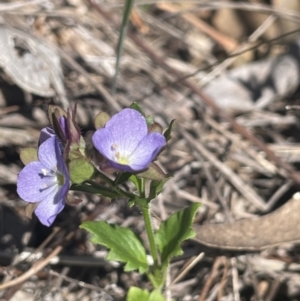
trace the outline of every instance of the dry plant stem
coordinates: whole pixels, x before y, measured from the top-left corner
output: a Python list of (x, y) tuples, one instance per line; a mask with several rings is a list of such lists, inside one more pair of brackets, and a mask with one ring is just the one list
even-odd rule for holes
[(234, 297), (234, 301), (240, 301), (239, 287), (238, 278), (238, 273), (236, 265), (237, 262), (235, 257), (233, 257), (231, 258), (232, 274), (233, 292)]
[(216, 68), (201, 80), (201, 85), (203, 86), (213, 79), (219, 75), (226, 69), (236, 60), (238, 56), (235, 56), (235, 54), (242, 53), (247, 50), (248, 50), (249, 46), (249, 43), (252, 43), (256, 41), (273, 23), (276, 19), (276, 17), (272, 15), (271, 15), (249, 36), (248, 41), (245, 42), (235, 49), (228, 59), (226, 59), (220, 64), (216, 66)]
[(33, 251), (28, 256), (26, 259), (18, 260), (18, 256), (17, 259), (11, 266), (12, 267), (13, 267), (19, 264), (24, 261), (25, 261), (29, 258), (34, 254), (38, 254), (37, 253), (42, 251), (55, 236), (60, 232), (61, 228), (57, 227), (54, 227), (50, 235)]
[(103, 292), (103, 288), (102, 290), (100, 287), (80, 281), (76, 279), (71, 278), (67, 276), (56, 272), (50, 269), (49, 274), (54, 276), (59, 277), (64, 280), (74, 284), (80, 287), (86, 288), (94, 291)]
[(266, 297), (265, 301), (273, 301), (275, 299), (282, 282), (281, 276), (278, 276), (273, 282), (268, 296)]
[[(242, 195), (255, 206), (261, 210), (265, 210), (266, 205), (261, 197), (253, 190), (251, 186), (248, 185), (237, 175), (228, 167), (220, 161), (202, 145), (198, 141), (198, 143), (194, 140), (192, 136), (184, 130), (180, 129), (181, 134), (183, 135), (190, 145), (191, 145), (198, 151), (213, 165), (226, 177), (229, 182), (231, 182)], [(199, 158), (201, 161), (200, 155)]]
[(86, 70), (79, 65), (74, 59), (62, 50), (61, 49), (57, 47), (57, 49), (56, 49), (61, 57), (73, 68), (79, 73), (81, 74), (88, 79), (91, 84), (95, 87), (100, 94), (106, 101), (116, 112), (121, 110), (121, 107), (115, 100), (101, 84), (93, 79)]
[(218, 271), (219, 267), (222, 263), (221, 257), (217, 257), (212, 268), (212, 270), (203, 288), (200, 296), (199, 297), (198, 301), (205, 301), (207, 294), (208, 294), (211, 287), (215, 279), (218, 275)]
[(212, 202), (194, 195), (177, 187), (176, 184), (173, 184), (172, 187), (177, 196), (184, 198), (192, 202), (197, 202), (207, 206), (212, 209), (215, 210), (219, 209), (219, 205), (216, 204)]
[(250, 278), (252, 282), (252, 285), (254, 289), (255, 297), (255, 301), (263, 301), (259, 290), (257, 277), (256, 276), (252, 268), (252, 261), (250, 256), (252, 255), (248, 254), (246, 255), (247, 267), (248, 271), (249, 269)]
[(293, 186), (293, 181), (287, 181), (286, 183), (279, 187), (279, 188), (271, 197), (267, 202), (267, 211), (270, 211), (277, 202), (282, 196), (284, 194)]
[(202, 252), (193, 260), (192, 261), (187, 267), (182, 270), (179, 274), (166, 289), (170, 289), (172, 286), (173, 285), (179, 282), (194, 266), (204, 258), (205, 254), (206, 253)]
[[(230, 1), (207, 1), (202, 3), (198, 0), (193, 0), (188, 3), (197, 3), (199, 8), (193, 8), (193, 12), (202, 11), (200, 12), (211, 10), (217, 10), (223, 8), (227, 8), (243, 10), (248, 11), (256, 11), (262, 13), (273, 13), (279, 16), (284, 19), (292, 21), (299, 23), (300, 21), (299, 13), (296, 11), (276, 8), (271, 6), (257, 3), (248, 3), (244, 2), (242, 3)], [(186, 9), (177, 14), (181, 14), (192, 11), (191, 9)], [(156, 3), (160, 1), (148, 1), (142, 2), (145, 4)], [(174, 0), (176, 1), (170, 0), (174, 3), (176, 2), (180, 2), (183, 0)], [(136, 5), (141, 5), (141, 2), (136, 2)]]
[(218, 292), (218, 301), (221, 301), (221, 299), (223, 295), (223, 291), (225, 286), (227, 282), (228, 272), (228, 261), (226, 257), (224, 256), (221, 257), (224, 268), (223, 274), (221, 279), (220, 286)]
[(271, 162), (267, 160), (260, 154), (250, 147), (248, 143), (244, 141), (239, 137), (235, 134), (227, 130), (222, 124), (218, 123), (212, 118), (207, 115), (205, 117), (205, 122), (206, 122), (213, 128), (219, 132), (225, 137), (233, 143), (238, 145), (240, 149), (241, 148), (251, 157), (256, 161), (265, 169), (269, 172), (273, 174), (280, 172)]
[(22, 2), (6, 3), (1, 3), (0, 6), (0, 12), (10, 12), (14, 10), (20, 9), (24, 9), (24, 7), (34, 5), (41, 4), (47, 1), (48, 0), (29, 0), (31, 1)]
[[(237, 45), (237, 42), (233, 39), (224, 35), (217, 31), (212, 27), (210, 26), (205, 22), (200, 19), (193, 14), (188, 12), (187, 12), (182, 15), (185, 20), (193, 25), (201, 31), (209, 36), (214, 40), (218, 42), (227, 52), (231, 52), (232, 50), (236, 49)], [(175, 6), (174, 4), (168, 3), (158, 3), (157, 6), (161, 9), (170, 12), (174, 13), (180, 12), (180, 7)]]
[(204, 164), (204, 160), (203, 160), (202, 156), (198, 155), (199, 158), (203, 164), (203, 167), (207, 178), (210, 186), (211, 186), (212, 191), (214, 191), (220, 203), (224, 210), (226, 217), (227, 220), (232, 220), (229, 208), (226, 206), (226, 202), (223, 197), (219, 186), (215, 181), (210, 170), (206, 164)]
[[(50, 262), (52, 258), (56, 256), (63, 250), (63, 246), (60, 245), (55, 248), (46, 258), (39, 261), (34, 264), (28, 271), (24, 273), (19, 277), (7, 282), (0, 285), (0, 290), (2, 290), (12, 286), (17, 285), (25, 281), (34, 275), (46, 266)], [(66, 238), (66, 241), (68, 241), (73, 237), (74, 233), (75, 232), (71, 232)]]
[(6, 290), (2, 297), (1, 299), (0, 297), (0, 301), (6, 301), (11, 300), (11, 299), (14, 295), (18, 291), (20, 290), (23, 284), (23, 282), (19, 283), (19, 284), (12, 287), (10, 289)]

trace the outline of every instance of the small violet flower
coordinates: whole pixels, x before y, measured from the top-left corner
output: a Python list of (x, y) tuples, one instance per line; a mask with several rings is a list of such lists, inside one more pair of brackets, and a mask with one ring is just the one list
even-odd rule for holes
[(92, 137), (93, 143), (96, 148), (107, 160), (110, 166), (118, 170), (130, 172), (135, 172), (145, 170), (156, 157), (161, 149), (166, 145), (166, 139), (160, 132), (148, 132), (148, 127), (145, 117), (139, 112), (133, 109), (127, 108), (115, 115), (107, 122), (105, 127), (97, 130)]
[(57, 215), (61, 212), (65, 205), (66, 201), (66, 196), (68, 192), (70, 183), (70, 176), (66, 165), (63, 159), (60, 145), (56, 136), (51, 136), (39, 145), (38, 156), (39, 161), (35, 161), (27, 164), (19, 174), (17, 182), (17, 191), (20, 197), (27, 202), (32, 203), (39, 203), (35, 209), (35, 213), (43, 225), (49, 226), (53, 223)]

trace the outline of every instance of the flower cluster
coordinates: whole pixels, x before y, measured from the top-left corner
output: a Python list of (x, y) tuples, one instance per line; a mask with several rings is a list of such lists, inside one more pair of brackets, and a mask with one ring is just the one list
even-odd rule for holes
[[(63, 209), (68, 199), (68, 192), (72, 184), (79, 185), (94, 177), (94, 168), (89, 157), (84, 140), (81, 135), (79, 128), (75, 121), (76, 106), (73, 112), (66, 112), (55, 106), (49, 108), (51, 127), (44, 128), (41, 132), (37, 156), (33, 157), (19, 174), (17, 185), (17, 191), (20, 197), (27, 202), (36, 204), (35, 213), (43, 225), (49, 226), (53, 223), (56, 217)], [(166, 145), (166, 137), (154, 127), (149, 126), (144, 115), (135, 109), (127, 108), (115, 115), (96, 130), (92, 137), (93, 145), (105, 159), (99, 163), (92, 162), (97, 168), (105, 166), (117, 172), (128, 172), (134, 174), (147, 170), (151, 164)]]

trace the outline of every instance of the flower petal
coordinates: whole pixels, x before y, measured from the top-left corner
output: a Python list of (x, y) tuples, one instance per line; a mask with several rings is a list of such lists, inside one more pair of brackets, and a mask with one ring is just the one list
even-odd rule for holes
[(45, 177), (42, 171), (46, 167), (38, 161), (35, 161), (30, 163), (23, 168), (19, 174), (17, 182), (17, 191), (20, 197), (24, 200), (28, 202), (38, 202), (43, 200), (47, 198), (50, 193), (51, 195), (56, 186), (56, 175), (50, 176)]
[(130, 168), (135, 171), (139, 171), (144, 169), (147, 168), (150, 163), (155, 159), (162, 147), (166, 146), (166, 141), (165, 137), (161, 134), (157, 132), (153, 132), (153, 133), (148, 134), (139, 144), (132, 154), (130, 158), (130, 165), (129, 163)]
[(46, 226), (50, 226), (54, 221), (56, 217), (63, 209), (65, 205), (65, 198), (61, 199), (59, 191), (58, 190), (55, 196), (54, 196), (52, 200), (44, 200), (39, 204), (35, 210), (35, 215), (39, 218), (40, 222)]
[(93, 134), (92, 139), (94, 145), (97, 150), (104, 156), (108, 159), (110, 160), (114, 160), (115, 155), (115, 151), (112, 146), (113, 146), (114, 142), (113, 137), (111, 133), (108, 129), (104, 128), (100, 128), (102, 129), (99, 129)]
[(39, 145), (40, 145), (48, 139), (55, 136), (55, 133), (53, 129), (49, 127), (46, 127), (42, 129), (40, 134), (39, 141)]
[(47, 169), (55, 171), (57, 170), (58, 161), (59, 160), (57, 159), (62, 157), (56, 136), (49, 138), (44, 142), (40, 145), (38, 152), (38, 157), (40, 161)]
[(129, 156), (135, 149), (138, 145), (141, 140), (147, 135), (148, 130), (146, 121), (144, 117), (141, 113), (133, 109), (127, 108), (114, 115), (106, 124), (105, 129), (109, 130), (112, 136), (112, 140), (121, 156)]

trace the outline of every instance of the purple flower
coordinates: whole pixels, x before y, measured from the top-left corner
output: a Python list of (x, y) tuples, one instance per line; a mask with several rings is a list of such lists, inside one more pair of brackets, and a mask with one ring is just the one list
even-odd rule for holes
[(25, 166), (18, 176), (17, 185), (17, 191), (20, 197), (27, 202), (32, 203), (36, 203), (40, 202), (35, 209), (35, 213), (43, 225), (50, 226), (53, 222), (57, 215), (61, 212), (65, 205), (67, 193), (69, 189), (70, 181), (69, 173), (66, 165), (63, 159), (57, 137), (53, 136), (44, 141), (40, 146), (38, 150), (38, 157), (39, 161), (32, 162)]
[(161, 133), (155, 132), (148, 133), (148, 128), (146, 120), (144, 116), (136, 110), (127, 108), (112, 117), (106, 124), (105, 128), (98, 129), (94, 134), (92, 138), (94, 145), (101, 154), (107, 159), (109, 164), (114, 168), (118, 170), (132, 172), (140, 171), (146, 169), (149, 165), (156, 157), (161, 149), (166, 145), (166, 139)]

